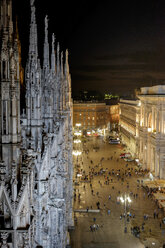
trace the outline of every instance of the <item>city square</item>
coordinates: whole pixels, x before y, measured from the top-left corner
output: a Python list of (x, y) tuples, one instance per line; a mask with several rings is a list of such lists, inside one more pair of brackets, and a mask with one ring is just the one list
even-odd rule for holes
[[(163, 212), (148, 194), (147, 190), (143, 188), (141, 181), (143, 181), (149, 177), (148, 173), (144, 173), (142, 177), (142, 173), (138, 173), (139, 169), (135, 161), (127, 162), (123, 159), (120, 158), (120, 154), (127, 151), (127, 148), (118, 143), (118, 145), (110, 144), (101, 137), (86, 137), (83, 143), (76, 144), (75, 148), (78, 148), (83, 154), (74, 157), (74, 191), (76, 195), (74, 202), (75, 229), (71, 233), (71, 240), (74, 248), (98, 247), (103, 248), (111, 247), (115, 248), (120, 247), (159, 247), (157, 248), (163, 247), (163, 242), (165, 239), (165, 226), (161, 223), (163, 216)], [(125, 223), (125, 217), (119, 217), (125, 213), (124, 204), (117, 198), (125, 195), (130, 196), (131, 202), (129, 208), (127, 203), (127, 213), (130, 211), (131, 215)], [(131, 227), (140, 226), (140, 233), (139, 237), (135, 237), (131, 232), (131, 228)], [(84, 180), (80, 177), (76, 177), (76, 175), (80, 176), (84, 170), (86, 175), (88, 175), (88, 180)], [(95, 224), (99, 226), (97, 230), (91, 231), (90, 226)], [(101, 206), (98, 213), (96, 204), (99, 200)], [(89, 179), (89, 172), (94, 171), (91, 181)], [(154, 218), (154, 210), (158, 214), (158, 218)], [(124, 174), (130, 172), (131, 172), (131, 176)], [(98, 175), (99, 170), (104, 173)], [(125, 234), (125, 225), (127, 226), (127, 231)], [(109, 209), (111, 213), (107, 213)], [(108, 176), (109, 181), (106, 180)]]

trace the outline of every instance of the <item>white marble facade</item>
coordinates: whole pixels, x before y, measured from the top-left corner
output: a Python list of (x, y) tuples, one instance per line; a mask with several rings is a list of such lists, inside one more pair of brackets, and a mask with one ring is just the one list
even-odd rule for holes
[(0, 247), (4, 247), (16, 248), (23, 247), (30, 248), (34, 247), (57, 248), (64, 248), (69, 242), (68, 228), (73, 225), (72, 212), (72, 112), (71, 85), (71, 81), (68, 62), (68, 53), (66, 50), (64, 62), (63, 61), (63, 54), (60, 50), (59, 44), (55, 45), (55, 38), (52, 34), (51, 54), (49, 57), (48, 28), (48, 19), (46, 15), (45, 20), (45, 38), (43, 51), (43, 66), (41, 67), (38, 53), (37, 30), (34, 1), (35, 0), (31, 0), (31, 19), (30, 28), (29, 51), (25, 72), (26, 94), (26, 109), (20, 117), (20, 92), (18, 43), (17, 38), (13, 39), (12, 6), (12, 0), (1, 0), (1, 17), (0, 21), (1, 25), (1, 34), (0, 38), (2, 43), (0, 55), (0, 70), (1, 74), (0, 91), (0, 100), (1, 104), (0, 109), (0, 212)]
[(157, 86), (147, 87), (141, 88), (141, 92), (138, 96), (141, 102), (140, 111), (140, 116), (139, 139), (139, 158), (143, 165), (143, 167), (151, 171), (155, 177), (162, 178), (160, 179), (165, 179), (165, 85), (159, 85)]
[(139, 158), (139, 160), (142, 165), (143, 169), (146, 169), (152, 173), (155, 178), (165, 179), (165, 85), (156, 85), (158, 86), (146, 87), (141, 88), (139, 93), (137, 96), (140, 100), (120, 100), (120, 132), (122, 139), (123, 143), (125, 143), (134, 157)]

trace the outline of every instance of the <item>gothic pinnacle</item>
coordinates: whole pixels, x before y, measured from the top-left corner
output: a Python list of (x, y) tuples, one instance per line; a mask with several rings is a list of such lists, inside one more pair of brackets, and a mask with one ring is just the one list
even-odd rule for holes
[(59, 41), (57, 44), (57, 75), (59, 75), (60, 69), (60, 61), (59, 57), (60, 55), (59, 54), (60, 50)]
[(63, 77), (63, 50), (61, 53), (61, 77)]
[(45, 35), (44, 50), (44, 60), (43, 64), (44, 68), (49, 68), (49, 50), (48, 35), (48, 17), (46, 14), (45, 19)]
[(36, 0), (30, 0), (31, 7), (32, 6), (34, 6), (34, 1)]
[(68, 56), (68, 48), (65, 53), (65, 75), (66, 77), (69, 73), (69, 69)]
[(53, 73), (55, 73), (55, 45), (54, 47), (55, 41), (55, 36), (53, 32), (52, 37), (52, 48), (51, 61), (51, 68)]
[(32, 54), (36, 54), (34, 55), (38, 56), (37, 38), (37, 27), (36, 22), (35, 11), (34, 0), (31, 0), (31, 18), (30, 33), (30, 38), (29, 53)]

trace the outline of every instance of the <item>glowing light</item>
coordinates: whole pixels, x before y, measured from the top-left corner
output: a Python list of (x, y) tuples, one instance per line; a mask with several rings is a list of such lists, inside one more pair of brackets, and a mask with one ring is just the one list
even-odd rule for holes
[(130, 204), (132, 202), (129, 196), (128, 195), (127, 199)]
[(78, 143), (77, 144), (82, 142), (80, 141), (82, 140), (76, 139), (78, 140), (74, 140), (74, 143)]
[(148, 131), (149, 132), (153, 131), (152, 130), (149, 126)]
[(124, 199), (121, 195), (120, 200), (123, 204), (125, 201), (125, 205), (127, 200), (129, 204), (130, 203), (132, 202), (132, 201), (130, 197), (128, 196), (127, 198), (125, 195)]
[(151, 172), (149, 175), (149, 176), (152, 181), (154, 178)]
[(78, 156), (82, 154), (82, 152), (78, 151), (73, 151), (72, 154), (76, 156)]
[(80, 130), (79, 132), (75, 132), (74, 135), (79, 136), (83, 135), (82, 134)]
[(81, 126), (81, 123), (76, 123), (76, 126), (79, 127)]

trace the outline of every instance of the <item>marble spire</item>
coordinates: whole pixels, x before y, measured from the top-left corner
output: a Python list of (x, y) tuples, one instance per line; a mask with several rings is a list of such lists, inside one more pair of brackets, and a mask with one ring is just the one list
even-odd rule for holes
[(52, 47), (51, 60), (51, 67), (52, 73), (55, 73), (55, 62), (56, 64), (55, 57), (55, 44), (54, 46), (55, 42), (55, 36), (56, 35), (52, 34)]
[(31, 17), (30, 32), (30, 38), (29, 51), (29, 55), (31, 55), (35, 56), (35, 57), (37, 61), (38, 54), (37, 35), (37, 29), (36, 20), (35, 11), (34, 0), (32, 0), (30, 1), (31, 7)]
[(45, 19), (45, 34), (44, 49), (44, 53), (43, 58), (44, 56), (43, 67), (44, 69), (49, 68), (49, 50), (48, 35), (48, 17), (46, 14)]
[(65, 55), (65, 75), (66, 77), (69, 73), (69, 69), (68, 56), (68, 50), (66, 50)]

